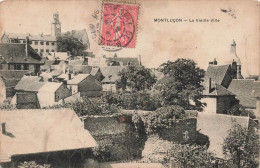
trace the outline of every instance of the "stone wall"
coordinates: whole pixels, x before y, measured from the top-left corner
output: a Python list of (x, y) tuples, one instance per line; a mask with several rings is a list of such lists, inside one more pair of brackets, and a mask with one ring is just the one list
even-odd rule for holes
[(134, 125), (132, 121), (131, 115), (115, 115), (113, 116), (98, 116), (88, 117), (84, 118), (84, 128), (88, 130), (100, 146), (105, 148), (106, 155), (98, 159), (101, 161), (107, 161), (126, 160), (130, 160), (137, 159), (141, 158), (141, 154), (144, 147), (144, 144), (146, 140), (146, 135), (140, 135)]

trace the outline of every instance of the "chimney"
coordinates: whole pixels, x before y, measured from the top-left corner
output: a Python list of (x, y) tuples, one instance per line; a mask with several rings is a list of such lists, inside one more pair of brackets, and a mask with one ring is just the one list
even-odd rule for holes
[(6, 123), (2, 123), (2, 134), (6, 134)]
[(71, 80), (71, 73), (68, 73), (68, 80)]
[(217, 65), (217, 61), (216, 58), (214, 58), (213, 65)]
[(138, 56), (139, 65), (143, 65), (141, 63), (141, 55), (138, 55)]
[(241, 73), (241, 65), (238, 64), (237, 67), (236, 75), (236, 79), (243, 79), (243, 77)]
[(209, 80), (209, 86), (208, 84), (209, 90), (209, 94), (211, 92), (212, 86), (212, 82), (210, 77)]
[(30, 37), (26, 36), (26, 45), (25, 43), (26, 47), (26, 56), (28, 59), (28, 48), (29, 42), (29, 38)]

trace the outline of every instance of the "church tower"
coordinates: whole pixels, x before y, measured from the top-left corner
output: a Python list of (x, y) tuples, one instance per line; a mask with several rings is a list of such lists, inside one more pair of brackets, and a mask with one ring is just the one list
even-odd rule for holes
[(61, 24), (59, 20), (59, 16), (58, 12), (57, 12), (53, 14), (53, 21), (51, 25), (51, 35), (53, 36), (57, 36), (61, 35)]
[(236, 43), (233, 39), (233, 43), (231, 45), (231, 56), (233, 59), (233, 61), (231, 65), (231, 68), (234, 74), (232, 75), (233, 77), (231, 78), (238, 79), (243, 79), (243, 77), (241, 73), (241, 63), (240, 59), (237, 55), (236, 50)]

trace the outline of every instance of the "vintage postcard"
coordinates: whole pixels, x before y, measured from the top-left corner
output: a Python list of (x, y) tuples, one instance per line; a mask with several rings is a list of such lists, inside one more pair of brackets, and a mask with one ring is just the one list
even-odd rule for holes
[(207, 1), (199, 0), (52, 0), (0, 0), (0, 168), (255, 168), (259, 167), (260, 71), (260, 2), (256, 0), (231, 0), (227, 1), (217, 0)]

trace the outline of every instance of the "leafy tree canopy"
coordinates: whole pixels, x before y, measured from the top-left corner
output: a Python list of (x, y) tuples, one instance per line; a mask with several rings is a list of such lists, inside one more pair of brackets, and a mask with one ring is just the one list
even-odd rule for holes
[[(202, 83), (205, 72), (204, 70), (199, 68), (193, 60), (187, 59), (178, 59), (174, 62), (169, 61), (162, 64), (159, 69), (164, 75), (164, 77), (158, 81), (155, 87), (159, 94), (164, 105), (177, 105), (182, 107), (186, 109), (193, 109), (202, 110), (203, 104), (199, 101), (202, 97), (202, 92), (204, 88), (201, 84)], [(191, 99), (194, 103), (194, 106), (191, 102)]]
[(248, 130), (248, 129), (241, 126), (241, 125), (238, 124), (233, 126), (233, 128), (229, 130), (229, 134), (228, 135), (224, 141), (223, 146), (223, 152), (227, 158), (231, 158), (236, 165), (240, 168), (256, 168), (259, 163), (258, 164), (259, 152), (259, 135), (258, 131), (254, 130)]
[(151, 70), (143, 66), (139, 66), (131, 65), (129, 66), (128, 66), (121, 71), (119, 73), (120, 79), (116, 81), (116, 86), (118, 90), (121, 89), (124, 91), (129, 88), (132, 91), (143, 91), (149, 89), (151, 89), (154, 84), (156, 83), (156, 79), (154, 75), (151, 74)]
[(57, 51), (60, 52), (67, 52), (69, 51), (72, 56), (78, 56), (83, 54), (83, 51), (88, 47), (86, 46), (79, 41), (78, 39), (68, 35), (64, 35), (62, 36), (58, 36), (57, 39)]

